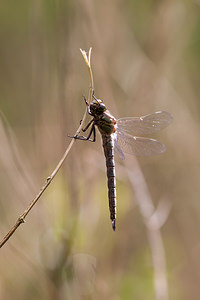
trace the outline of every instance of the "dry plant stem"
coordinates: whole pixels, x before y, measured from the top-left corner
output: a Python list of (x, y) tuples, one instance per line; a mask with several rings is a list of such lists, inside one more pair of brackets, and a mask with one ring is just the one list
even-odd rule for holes
[[(52, 173), (46, 180), (46, 181), (36, 196), (31, 202), (22, 215), (19, 216), (16, 222), (13, 226), (0, 242), (0, 248), (4, 245), (13, 234), (20, 225), (25, 222), (26, 217), (30, 211), (40, 198), (41, 196), (50, 184), (63, 164), (66, 158), (74, 143), (75, 139), (72, 139), (63, 156)], [(94, 89), (93, 84), (93, 78), (90, 61), (91, 57), (91, 52), (92, 48), (90, 48), (88, 55), (88, 57), (85, 51), (81, 49), (80, 50), (82, 54), (89, 72), (90, 86), (88, 101), (88, 103), (91, 103), (92, 93)], [(82, 121), (80, 125), (75, 134), (75, 136), (79, 134), (82, 128), (83, 128), (87, 113), (87, 107), (86, 109), (83, 116)]]
[(166, 267), (166, 263), (164, 247), (161, 233), (160, 228), (160, 222), (156, 216), (155, 208), (148, 189), (145, 179), (138, 163), (136, 159), (135, 159), (133, 164), (125, 162), (126, 166), (126, 170), (133, 189), (136, 195), (136, 197), (140, 210), (140, 211), (145, 223), (151, 252), (154, 272), (154, 276), (155, 300), (168, 300), (168, 288)]
[(90, 65), (91, 54), (92, 48), (89, 49), (88, 58), (86, 52), (84, 50), (80, 49), (81, 52), (84, 58), (86, 65), (88, 69), (90, 84), (90, 88), (89, 92), (88, 103), (90, 103), (92, 98), (92, 94), (94, 89), (93, 78), (91, 64)]

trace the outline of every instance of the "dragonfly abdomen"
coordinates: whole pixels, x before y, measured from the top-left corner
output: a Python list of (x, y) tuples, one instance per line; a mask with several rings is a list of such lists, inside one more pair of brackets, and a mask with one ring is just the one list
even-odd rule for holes
[(114, 144), (113, 137), (110, 135), (102, 135), (104, 152), (106, 159), (107, 175), (108, 195), (109, 201), (110, 217), (112, 224), (113, 230), (115, 230), (116, 210), (116, 186), (115, 171), (114, 152)]

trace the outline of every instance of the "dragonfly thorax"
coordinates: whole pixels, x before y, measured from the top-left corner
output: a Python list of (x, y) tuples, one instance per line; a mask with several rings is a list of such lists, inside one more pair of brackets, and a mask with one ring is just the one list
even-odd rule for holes
[(107, 110), (105, 105), (104, 104), (101, 100), (98, 100), (98, 103), (96, 100), (94, 101), (90, 104), (90, 111), (91, 115), (96, 116), (100, 116), (102, 114)]

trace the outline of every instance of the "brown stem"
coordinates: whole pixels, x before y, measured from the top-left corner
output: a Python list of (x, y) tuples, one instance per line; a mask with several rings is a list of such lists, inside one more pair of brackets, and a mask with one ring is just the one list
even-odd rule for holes
[[(4, 245), (13, 234), (20, 225), (25, 222), (26, 217), (30, 211), (40, 198), (41, 196), (50, 184), (63, 164), (70, 150), (74, 143), (74, 139), (72, 139), (63, 156), (52, 173), (49, 177), (47, 177), (46, 181), (38, 193), (25, 210), (22, 215), (19, 216), (16, 222), (6, 235), (3, 238), (0, 243), (0, 248)], [(88, 56), (87, 55), (85, 51), (80, 49), (81, 52), (84, 58), (89, 73), (90, 87), (88, 101), (89, 104), (91, 102), (92, 92), (94, 90), (93, 85), (93, 79), (90, 61), (92, 48), (90, 48)], [(86, 108), (82, 121), (74, 136), (78, 135), (83, 127), (87, 113), (87, 108)]]

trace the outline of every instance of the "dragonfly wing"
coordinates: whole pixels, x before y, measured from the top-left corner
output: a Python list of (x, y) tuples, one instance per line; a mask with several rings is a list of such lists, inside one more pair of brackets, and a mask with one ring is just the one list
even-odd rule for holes
[(117, 125), (121, 130), (133, 135), (140, 135), (151, 134), (156, 132), (164, 128), (170, 124), (172, 122), (173, 118), (171, 114), (165, 111), (159, 111), (145, 116), (139, 117), (135, 117), (121, 118), (117, 120)]
[(117, 142), (119, 145), (120, 149), (122, 149), (125, 153), (134, 155), (139, 156), (148, 156), (155, 155), (163, 153), (166, 149), (165, 145), (158, 141), (154, 139), (139, 137), (132, 136), (128, 134), (121, 133), (119, 132), (117, 136)]
[(114, 143), (114, 149), (115, 151), (122, 160), (126, 159), (125, 158), (125, 156), (122, 150), (119, 145), (118, 140), (117, 142), (117, 137), (115, 134)]

